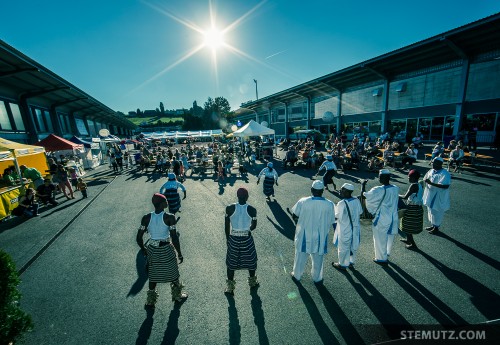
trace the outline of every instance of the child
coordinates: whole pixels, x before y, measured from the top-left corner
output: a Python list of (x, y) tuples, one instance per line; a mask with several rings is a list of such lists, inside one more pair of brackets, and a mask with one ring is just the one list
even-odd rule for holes
[(87, 185), (83, 180), (82, 178), (78, 178), (77, 189), (81, 191), (82, 194), (82, 198), (87, 198)]
[(218, 182), (220, 182), (224, 180), (225, 173), (225, 169), (221, 160), (219, 160), (218, 163)]
[(69, 168), (71, 183), (73, 187), (75, 187), (77, 186), (78, 174), (74, 168)]

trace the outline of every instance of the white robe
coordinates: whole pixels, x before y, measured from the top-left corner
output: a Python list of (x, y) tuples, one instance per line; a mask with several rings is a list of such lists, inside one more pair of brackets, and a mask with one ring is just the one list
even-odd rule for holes
[[(335, 209), (335, 215), (337, 219), (337, 225), (334, 236), (333, 243), (337, 246), (340, 265), (345, 267), (355, 263), (356, 253), (360, 243), (360, 216), (363, 212), (361, 204), (358, 198), (351, 198), (339, 201)], [(349, 217), (348, 210), (346, 206), (346, 202), (348, 204), (351, 220)]]
[(392, 185), (374, 187), (369, 191), (364, 193), (366, 200), (366, 206), (369, 212), (373, 214), (374, 218), (372, 224), (372, 229), (374, 242), (375, 260), (379, 262), (387, 262), (389, 254), (390, 255), (394, 238), (398, 231), (398, 212), (399, 187)]
[(311, 275), (314, 282), (319, 282), (323, 280), (323, 259), (328, 250), (328, 235), (331, 227), (335, 222), (335, 206), (333, 202), (322, 197), (303, 197), (292, 207), (292, 212), (299, 217), (296, 229), (294, 242), (295, 246), (295, 253), (294, 264), (292, 273), (296, 279), (300, 280), (304, 271), (308, 255), (312, 259)]
[[(430, 184), (425, 183), (425, 187), (423, 197), (423, 204), (434, 211), (439, 211), (444, 212), (450, 209), (450, 199), (449, 188), (445, 189), (429, 185)], [(451, 176), (446, 169), (442, 169), (438, 171), (431, 169), (425, 175), (423, 180), (430, 179), (431, 182), (438, 184), (447, 185), (451, 185)]]
[(328, 235), (331, 227), (335, 222), (335, 207), (333, 202), (322, 197), (303, 197), (293, 207), (291, 211), (299, 217), (295, 233), (295, 246), (299, 251), (310, 254), (315, 253), (326, 254), (328, 249)]

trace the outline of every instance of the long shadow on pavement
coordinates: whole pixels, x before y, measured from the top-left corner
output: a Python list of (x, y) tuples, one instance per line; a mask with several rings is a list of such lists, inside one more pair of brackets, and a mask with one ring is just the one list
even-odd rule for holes
[(283, 235), (288, 239), (293, 240), (295, 231), (295, 225), (288, 214), (284, 211), (280, 204), (276, 200), (272, 202), (267, 202), (268, 205), (276, 220), (278, 223), (277, 225), (270, 217), (266, 216), (273, 226)]
[(136, 296), (142, 289), (146, 283), (148, 279), (148, 275), (145, 268), (146, 262), (146, 260), (141, 250), (139, 250), (136, 256), (136, 260), (137, 278), (136, 280), (131, 287), (129, 293), (128, 291), (127, 297), (134, 296)]
[(440, 231), (435, 234), (435, 235), (448, 240), (453, 243), (458, 247), (463, 250), (474, 256), (485, 263), (496, 269), (500, 271), (500, 262), (480, 252), (475, 249), (468, 246)]
[(177, 338), (180, 332), (178, 325), (178, 321), (180, 316), (180, 310), (182, 305), (185, 300), (179, 303), (175, 302), (174, 307), (170, 313), (168, 319), (167, 327), (165, 331), (163, 339), (161, 343), (163, 345), (171, 344), (175, 344)]
[(469, 323), (459, 315), (441, 300), (426, 288), (423, 285), (397, 265), (390, 261), (390, 266), (393, 270), (389, 269), (385, 270), (392, 279), (401, 286), (406, 293), (408, 293), (408, 298), (412, 298), (421, 306), (438, 322), (443, 326), (463, 326)]
[(305, 306), (309, 314), (315, 328), (322, 341), (323, 344), (340, 344), (333, 333), (329, 328), (328, 324), (324, 321), (319, 310), (314, 301), (309, 293), (302, 285), (299, 281), (293, 280), (297, 287), (300, 295)]
[(254, 318), (254, 322), (257, 327), (259, 339), (259, 344), (269, 344), (269, 341), (265, 327), (265, 322), (264, 313), (262, 307), (262, 301), (260, 297), (257, 292), (257, 288), (251, 289), (251, 306)]
[(236, 345), (241, 343), (241, 327), (239, 323), (238, 314), (235, 304), (234, 297), (226, 294), (226, 297), (228, 301), (228, 319), (229, 325), (228, 329), (229, 333), (229, 344), (236, 344)]
[(362, 338), (341, 308), (339, 304), (335, 300), (326, 287), (322, 284), (318, 284), (317, 287), (319, 293), (323, 301), (325, 307), (331, 318), (337, 327), (343, 338), (346, 343), (358, 344), (362, 344), (365, 342)]
[[(402, 330), (411, 330), (413, 329), (411, 325), (387, 299), (357, 270), (352, 270), (353, 275), (361, 284), (356, 283), (350, 275), (351, 274), (345, 274), (348, 280), (378, 320), (385, 330), (387, 336), (391, 339), (400, 339)], [(370, 334), (366, 335), (370, 338), (370, 342), (374, 342), (382, 340), (384, 335), (376, 334), (376, 328), (369, 328)], [(385, 269), (387, 268), (380, 267), (380, 269)]]
[(148, 340), (150, 337), (152, 331), (153, 323), (153, 317), (155, 310), (154, 308), (146, 308), (146, 318), (143, 322), (138, 332), (138, 336), (135, 343), (137, 345), (142, 345), (147, 344)]
[(500, 304), (500, 296), (476, 280), (464, 273), (446, 266), (436, 259), (421, 250), (417, 250), (420, 254), (438, 269), (440, 270), (449, 281), (455, 284), (469, 294), (471, 301), (478, 311), (489, 320), (493, 320), (498, 318), (498, 307)]

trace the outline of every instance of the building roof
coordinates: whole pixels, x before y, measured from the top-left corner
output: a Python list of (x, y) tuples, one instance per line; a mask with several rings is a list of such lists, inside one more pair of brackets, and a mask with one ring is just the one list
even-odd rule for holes
[(382, 83), (386, 80), (393, 80), (406, 74), (439, 66), (460, 65), (464, 59), (468, 59), (472, 62), (476, 61), (500, 58), (500, 12), (496, 14), (407, 46), (312, 80), (288, 89), (260, 99), (241, 104), (242, 107), (254, 110), (258, 108), (268, 108), (274, 104), (286, 102), (302, 97), (315, 97), (323, 95), (330, 95), (336, 92), (343, 91), (349, 88), (372, 83)]
[(136, 128), (135, 124), (67, 81), (28, 57), (0, 39), (0, 95), (15, 100), (21, 97), (27, 98), (29, 103), (47, 108), (54, 107), (60, 112), (75, 112), (93, 120), (127, 129), (132, 129)]

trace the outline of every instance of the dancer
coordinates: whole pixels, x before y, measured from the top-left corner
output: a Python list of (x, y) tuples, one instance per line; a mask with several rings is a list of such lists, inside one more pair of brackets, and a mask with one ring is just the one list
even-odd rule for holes
[(326, 171), (323, 177), (323, 182), (326, 190), (330, 190), (328, 188), (328, 184), (333, 184), (333, 189), (336, 190), (336, 186), (333, 180), (333, 178), (336, 174), (337, 168), (334, 162), (333, 163), (333, 159), (332, 155), (328, 155), (326, 156), (327, 160), (325, 161), (324, 161), (318, 170), (318, 173), (315, 175), (319, 175), (320, 171), (324, 169), (326, 170)]
[(167, 199), (170, 213), (175, 214), (180, 211), (181, 204), (181, 200), (178, 191), (179, 187), (183, 192), (183, 200), (186, 199), (186, 189), (182, 183), (177, 181), (175, 173), (168, 173), (168, 180), (160, 189), (160, 193), (164, 195)]
[[(154, 207), (154, 211), (143, 216), (141, 222), (137, 235), (136, 240), (143, 253), (147, 258), (147, 267), (149, 282), (149, 289), (147, 292), (147, 298), (145, 306), (154, 308), (159, 295), (156, 287), (158, 283), (166, 283), (170, 282), (173, 302), (181, 302), (187, 298), (188, 294), (182, 290), (183, 286), (179, 280), (180, 275), (178, 265), (183, 262), (183, 257), (180, 248), (180, 244), (175, 225), (176, 221), (174, 215), (166, 213), (164, 209), (167, 205), (167, 201), (165, 196), (156, 192), (151, 199)], [(146, 246), (143, 241), (143, 234), (148, 231), (151, 237)]]
[(258, 176), (257, 185), (259, 184), (260, 180), (261, 177), (264, 176), (263, 189), (263, 191), (266, 196), (267, 200), (270, 200), (270, 196), (275, 196), (274, 193), (274, 185), (275, 183), (277, 187), (278, 185), (278, 175), (275, 169), (273, 169), (273, 163), (269, 161), (266, 168), (265, 168), (260, 172)]
[(234, 279), (235, 271), (244, 269), (249, 271), (249, 275), (248, 282), (251, 289), (260, 286), (256, 276), (257, 262), (257, 255), (254, 242), (251, 231), (255, 230), (257, 223), (257, 212), (255, 208), (247, 204), (249, 194), (247, 189), (240, 187), (237, 191), (238, 202), (230, 205), (226, 207), (225, 220), (225, 230), (227, 245), (226, 263), (227, 267), (227, 285), (225, 293), (233, 296), (236, 283)]

